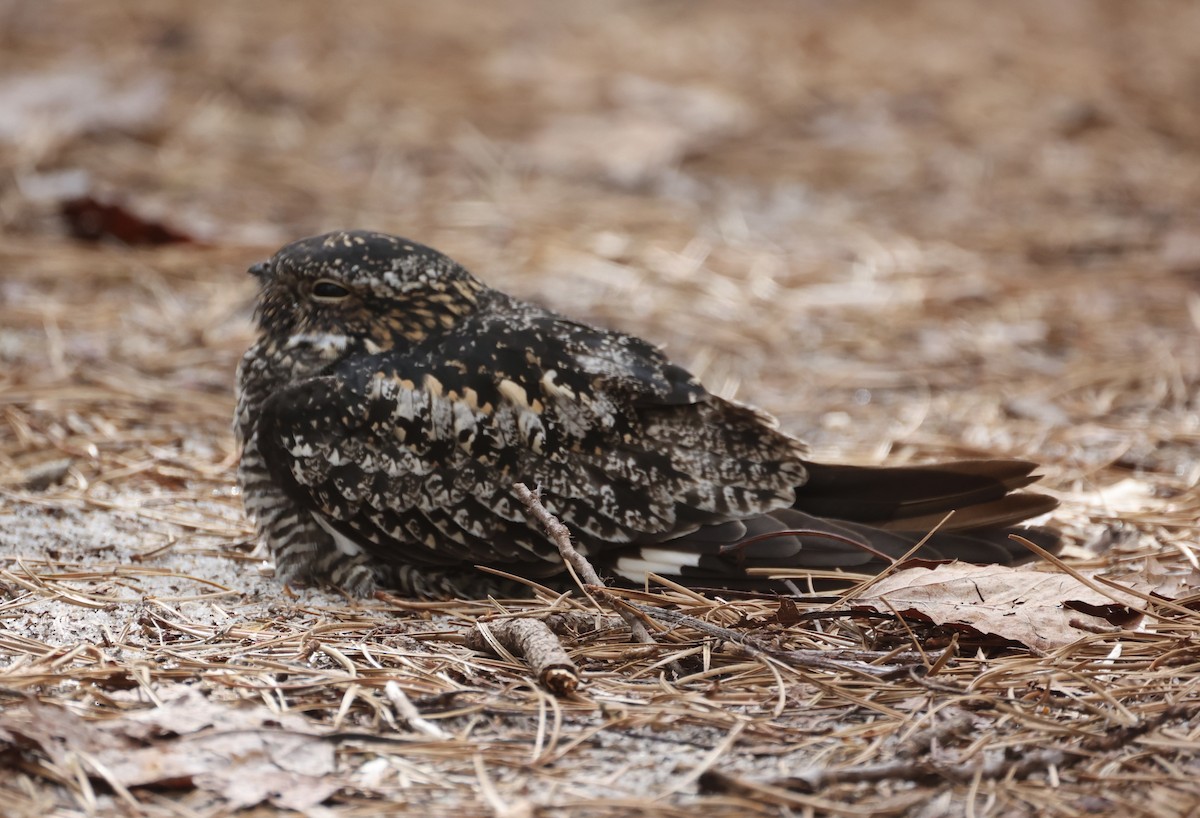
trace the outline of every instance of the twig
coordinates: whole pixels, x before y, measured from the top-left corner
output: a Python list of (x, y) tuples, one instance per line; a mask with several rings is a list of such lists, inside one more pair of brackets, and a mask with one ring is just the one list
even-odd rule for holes
[(656, 608), (627, 603), (649, 618), (674, 624), (686, 626), (729, 643), (737, 653), (753, 658), (767, 657), (790, 665), (825, 670), (846, 671), (872, 678), (889, 677), (904, 670), (902, 666), (876, 665), (857, 660), (848, 661), (831, 658), (826, 651), (810, 650), (781, 651), (765, 646), (752, 637), (670, 609)]
[[(516, 483), (513, 487), (515, 493), (532, 515), (544, 528), (558, 549), (563, 560), (588, 586), (592, 586), (627, 623), (633, 636), (637, 641), (648, 644), (657, 644), (640, 617), (630, 609), (629, 603), (619, 600), (607, 593), (605, 584), (588, 560), (572, 545), (570, 532), (563, 523), (547, 510), (535, 493), (522, 483)], [(586, 594), (589, 588), (581, 588)]]
[(625, 624), (624, 620), (615, 615), (588, 610), (568, 610), (566, 611), (556, 611), (545, 616), (543, 620), (553, 632), (573, 638), (595, 634), (611, 630), (622, 629)]
[(466, 643), (472, 650), (489, 650), (496, 652), (497, 645), (513, 654), (523, 657), (536, 674), (541, 684), (556, 695), (568, 695), (577, 689), (580, 680), (578, 669), (549, 627), (542, 620), (527, 618), (475, 622), (475, 628), (467, 633)]

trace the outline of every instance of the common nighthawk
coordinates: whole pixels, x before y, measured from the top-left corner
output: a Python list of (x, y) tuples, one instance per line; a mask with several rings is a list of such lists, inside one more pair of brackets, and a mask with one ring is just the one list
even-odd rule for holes
[[(773, 419), (761, 411), (715, 396), (646, 340), (578, 322), (487, 287), (447, 256), (404, 238), (350, 230), (296, 241), (250, 270), (261, 286), (256, 315), (261, 336), (240, 362), (236, 428), (243, 451), (238, 475), (245, 503), (283, 578), (329, 583), (359, 595), (381, 586), (424, 596), (491, 592), (499, 580), (475, 566), (487, 566), (541, 582), (564, 571), (558, 551), (513, 493), (515, 482), (538, 488), (546, 508), (563, 521), (601, 574), (640, 584), (652, 572), (694, 586), (770, 592), (790, 587), (748, 569), (877, 571), (956, 511), (919, 554), (996, 564), (1018, 561), (1028, 553), (1006, 538), (1013, 524), (1055, 508), (1053, 498), (1017, 490), (1035, 481), (1032, 462), (993, 460), (892, 468), (849, 467), (809, 462), (802, 443), (778, 430)], [(1059, 537), (1044, 528), (1023, 528), (1024, 534), (1053, 549)]]

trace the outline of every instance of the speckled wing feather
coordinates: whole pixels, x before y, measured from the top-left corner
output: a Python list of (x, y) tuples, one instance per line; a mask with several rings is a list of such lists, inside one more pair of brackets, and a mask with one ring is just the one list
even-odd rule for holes
[(464, 321), (452, 335), (405, 351), (355, 356), (275, 394), (264, 408), (258, 436), (273, 476), (301, 503), (316, 510), (333, 529), (357, 542), (377, 560), (402, 560), (431, 565), (474, 564), (560, 569), (556, 550), (537, 527), (531, 526), (510, 488), (516, 481), (539, 487), (546, 508), (566, 520), (584, 545), (665, 541), (703, 527), (756, 514), (792, 502), (794, 487), (805, 480), (800, 443), (776, 431), (761, 412), (712, 397), (687, 373), (640, 339), (587, 327), (544, 312), (517, 309), (504, 299), (483, 315)]

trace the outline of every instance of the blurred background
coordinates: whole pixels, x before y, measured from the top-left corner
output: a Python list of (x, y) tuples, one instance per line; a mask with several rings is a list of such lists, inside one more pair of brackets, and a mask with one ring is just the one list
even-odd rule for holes
[(824, 456), (869, 461), (985, 452), (1046, 460), (1052, 486), (1084, 495), (1133, 473), (1158, 475), (1150, 494), (1187, 491), (1200, 480), (1200, 422), (1197, 410), (1200, 236), (1200, 5), (1182, 0), (1025, 2), (768, 0), (751, 4), (657, 0), (600, 4), (539, 0), (481, 3), (0, 0), (0, 401), (0, 469), (12, 480), (51, 449), (70, 452), (78, 479), (128, 481), (165, 473), (161, 465), (129, 475), (135, 452), (196, 467), (223, 486), (229, 479), (233, 367), (251, 338), (252, 287), (243, 270), (291, 239), (344, 226), (389, 230), (442, 249), (488, 282), (588, 320), (651, 337), (719, 392), (765, 406)]

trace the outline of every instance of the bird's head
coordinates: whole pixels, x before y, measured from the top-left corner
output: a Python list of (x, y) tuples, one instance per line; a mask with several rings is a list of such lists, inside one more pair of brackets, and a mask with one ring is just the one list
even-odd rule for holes
[(404, 344), (417, 344), (436, 333), (445, 331), (477, 309), (478, 297), (486, 288), (462, 267), (436, 250), (400, 237), (365, 231), (339, 231), (300, 240), (284, 246), (268, 261), (254, 265), (249, 269), (262, 285), (255, 317), (265, 338), (288, 350), (311, 349), (332, 357), (349, 348), (378, 352)]

